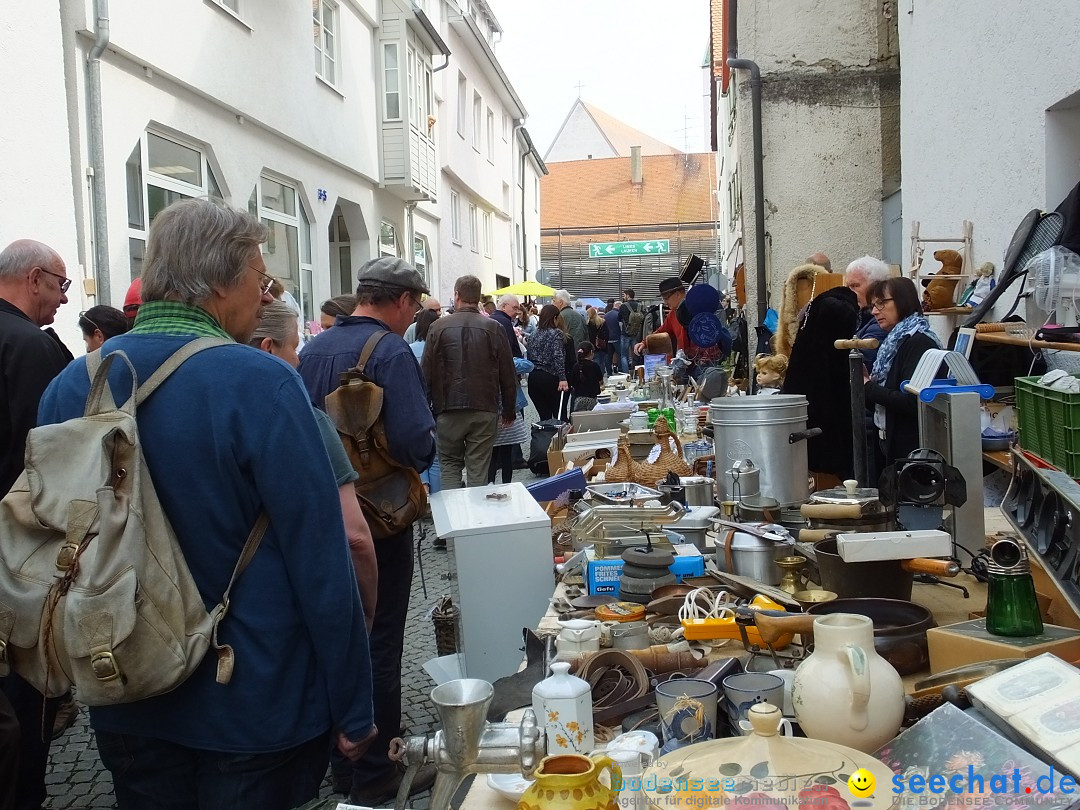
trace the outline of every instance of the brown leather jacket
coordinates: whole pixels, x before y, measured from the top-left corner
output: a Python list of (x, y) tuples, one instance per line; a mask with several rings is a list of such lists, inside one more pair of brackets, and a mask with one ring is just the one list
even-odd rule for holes
[(462, 308), (453, 314), (438, 319), (429, 329), (421, 367), (429, 387), (434, 414), (457, 409), (472, 409), (499, 413), (500, 393), (502, 418), (509, 422), (516, 417), (517, 382), (509, 343), (501, 326), (474, 308)]

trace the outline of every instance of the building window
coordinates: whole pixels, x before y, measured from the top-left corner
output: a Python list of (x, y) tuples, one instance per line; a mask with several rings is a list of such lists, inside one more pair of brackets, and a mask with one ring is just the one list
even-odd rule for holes
[(466, 130), (467, 102), (466, 96), (467, 90), (466, 79), (464, 75), (459, 72), (458, 79), (457, 112), (457, 133), (464, 138)]
[(492, 110), (488, 108), (487, 115), (487, 160), (494, 165), (495, 145), (495, 118)]
[(262, 247), (267, 273), (278, 279), (300, 306), (303, 324), (314, 320), (314, 300), (312, 286), (313, 267), (312, 263), (310, 218), (296, 188), (291, 182), (262, 174), (249, 200), (249, 207), (270, 231), (266, 242)]
[(179, 139), (147, 131), (135, 146), (125, 164), (125, 176), (128, 219), (129, 259), (131, 279), (138, 277), (141, 272), (141, 262), (145, 247), (146, 231), (159, 212), (172, 203), (182, 199), (206, 198), (219, 202), (225, 201), (223, 194), (203, 148), (194, 143), (183, 143)]
[(524, 255), (524, 247), (522, 243), (522, 229), (520, 223), (516, 223), (515, 228), (516, 262), (518, 267), (522, 266)]
[(413, 245), (413, 265), (424, 278), (430, 288), (431, 280), (432, 258), (429, 251), (427, 238), (423, 236), (415, 235)]
[(457, 191), (451, 191), (450, 197), (451, 217), (451, 231), (452, 241), (457, 244), (461, 245), (461, 214), (460, 197)]
[(482, 128), (483, 124), (482, 119), (482, 99), (479, 93), (474, 92), (473, 101), (473, 117), (472, 140), (472, 146), (478, 153), (480, 150), (480, 143), (482, 136)]
[(400, 83), (398, 58), (399, 54), (397, 44), (390, 43), (384, 44), (383, 53), (384, 110), (384, 120), (399, 120), (401, 116), (400, 105)]
[(331, 84), (336, 84), (338, 54), (337, 49), (337, 5), (327, 0), (312, 0), (315, 66), (316, 74)]
[(534, 176), (534, 211), (538, 212), (539, 210), (540, 197), (539, 188), (539, 178)]
[(479, 252), (479, 229), (477, 208), (475, 204), (469, 203), (470, 246), (473, 252)]
[(484, 235), (484, 252), (487, 257), (492, 257), (493, 253), (493, 225), (491, 212), (485, 211), (483, 219)]
[(509, 122), (509, 116), (503, 112), (502, 119), (502, 140), (506, 143), (509, 139), (509, 133), (510, 129)]
[(380, 226), (379, 251), (381, 256), (400, 257), (398, 240), (397, 239), (395, 226), (383, 220)]
[(408, 68), (408, 88), (412, 125), (416, 127), (422, 132), (427, 132), (428, 118), (433, 114), (434, 106), (432, 86), (432, 76), (430, 64), (430, 56), (410, 45), (407, 50)]

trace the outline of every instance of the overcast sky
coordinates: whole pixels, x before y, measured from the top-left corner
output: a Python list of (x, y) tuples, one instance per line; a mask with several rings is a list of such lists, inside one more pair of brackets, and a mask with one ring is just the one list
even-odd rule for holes
[(704, 151), (706, 143), (701, 66), (708, 46), (708, 0), (544, 0), (538, 3), (521, 0), (487, 0), (505, 33), (494, 50), (529, 113), (527, 127), (541, 154), (545, 154), (580, 91), (581, 98), (622, 121), (681, 150)]

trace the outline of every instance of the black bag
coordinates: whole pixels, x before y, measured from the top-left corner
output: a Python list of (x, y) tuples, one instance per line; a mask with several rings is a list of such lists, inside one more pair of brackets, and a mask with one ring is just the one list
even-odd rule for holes
[(531, 426), (531, 437), (530, 452), (527, 463), (530, 470), (537, 476), (546, 476), (550, 475), (547, 455), (548, 449), (554, 437), (566, 423), (560, 419), (551, 419), (538, 422)]

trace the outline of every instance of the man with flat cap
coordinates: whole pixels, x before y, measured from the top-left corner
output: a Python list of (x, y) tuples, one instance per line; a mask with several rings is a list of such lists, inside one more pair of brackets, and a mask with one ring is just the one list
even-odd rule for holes
[[(680, 278), (672, 277), (659, 282), (659, 291), (664, 304), (669, 310), (664, 322), (651, 334), (667, 334), (671, 341), (673, 353), (682, 349), (689, 360), (699, 365), (713, 365), (726, 356), (730, 346), (730, 337), (727, 350), (718, 346), (700, 347), (693, 343), (688, 334), (687, 330), (679, 320), (677, 315), (679, 307), (686, 299), (686, 287)], [(634, 346), (634, 351), (642, 355), (646, 353), (646, 340)]]
[[(408, 262), (385, 256), (368, 262), (357, 271), (357, 305), (351, 316), (339, 319), (335, 328), (320, 333), (303, 349), (298, 370), (316, 407), (324, 408), (326, 396), (338, 388), (341, 373), (354, 367), (368, 338), (379, 329), (388, 333), (377, 344), (365, 368), (366, 375), (384, 389), (383, 419), (391, 455), (400, 463), (422, 472), (429, 467), (435, 455), (434, 422), (422, 373), (413, 352), (402, 336), (421, 307), (421, 296), (429, 291), (423, 278)], [(403, 773), (388, 757), (389, 741), (398, 736), (401, 718), (401, 664), (405, 628), (413, 571), (412, 526), (396, 535), (380, 539), (375, 545), (379, 572), (378, 598), (370, 636), (374, 706), (378, 737), (352, 771), (350, 802), (368, 806), (384, 806), (395, 798)], [(434, 779), (434, 768), (419, 773), (413, 783), (413, 793), (427, 788)]]

